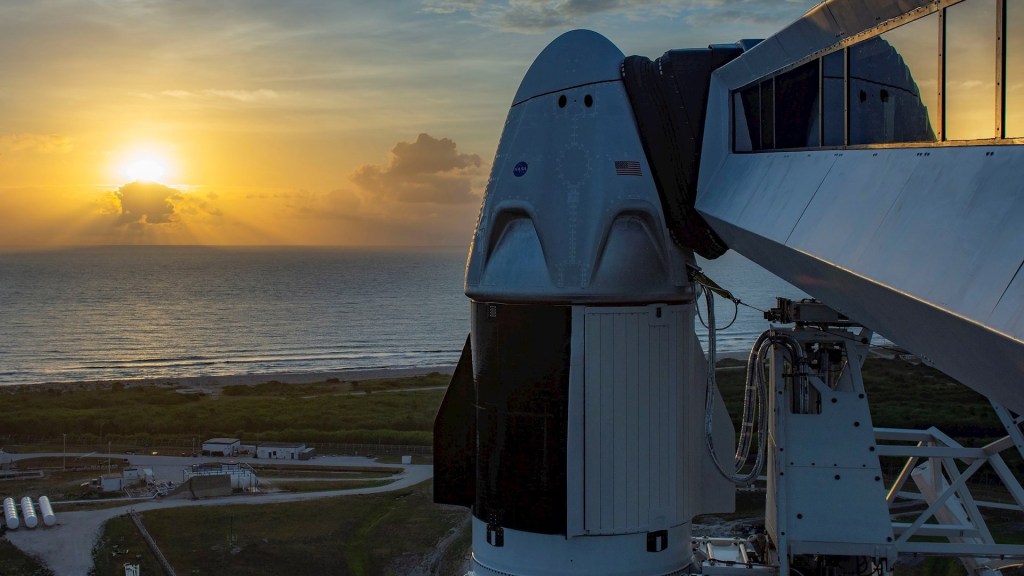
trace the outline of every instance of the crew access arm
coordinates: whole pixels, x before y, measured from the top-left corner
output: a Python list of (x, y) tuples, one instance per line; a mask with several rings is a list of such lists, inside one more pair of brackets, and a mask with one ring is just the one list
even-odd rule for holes
[[(805, 62), (813, 70), (815, 55), (836, 49), (837, 39), (851, 59), (861, 36), (907, 24), (929, 32), (935, 3), (920, 1), (918, 7), (871, 1), (833, 0), (813, 8), (803, 18), (719, 68), (711, 75), (695, 208), (724, 244), (832, 307), (877, 332), (975, 390), (1019, 414), (1024, 412), (1024, 183), (1024, 147), (1017, 141), (1000, 137), (977, 141), (942, 141), (941, 126), (933, 126), (936, 143), (851, 146), (855, 121), (848, 120), (846, 146), (737, 151), (738, 91), (767, 78), (780, 91), (778, 71)], [(851, 115), (881, 92), (880, 108), (888, 105), (885, 86), (858, 88), (856, 74), (847, 73), (845, 93)], [(778, 123), (790, 120), (780, 113), (781, 94), (776, 94), (775, 135), (782, 134)]]

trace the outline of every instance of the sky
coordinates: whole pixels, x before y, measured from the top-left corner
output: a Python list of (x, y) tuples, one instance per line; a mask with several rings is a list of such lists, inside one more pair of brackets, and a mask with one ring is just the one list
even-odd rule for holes
[(667, 50), (767, 36), (803, 15), (813, 0), (406, 0), (367, 2), (320, 0), (12, 0), (0, 3), (0, 248), (133, 244), (399, 246), (466, 246), (470, 240), (503, 122), (518, 84), (536, 55), (556, 36), (577, 27), (603, 33), (625, 53), (656, 58)]

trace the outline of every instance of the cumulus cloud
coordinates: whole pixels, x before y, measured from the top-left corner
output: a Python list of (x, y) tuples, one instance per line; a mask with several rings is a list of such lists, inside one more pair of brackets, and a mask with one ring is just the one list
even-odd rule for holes
[[(467, 14), (473, 22), (486, 27), (511, 32), (530, 33), (581, 25), (584, 20), (603, 15), (634, 20), (668, 17), (684, 17), (688, 20), (704, 18), (710, 19), (721, 18), (727, 13), (734, 17), (760, 22), (771, 18), (771, 14), (778, 11), (778, 0), (506, 0), (495, 2), (484, 0), (422, 0), (422, 12), (438, 14)], [(712, 14), (702, 14), (706, 10)]]
[(166, 224), (176, 221), (177, 217), (174, 202), (183, 199), (179, 190), (154, 182), (132, 182), (119, 188), (114, 194), (119, 206), (119, 216), (116, 222), (118, 226), (133, 224)]
[(66, 136), (25, 133), (0, 135), (0, 149), (12, 151), (29, 151), (47, 154), (52, 153), (63, 153), (71, 151), (73, 147), (72, 139)]
[(473, 178), (479, 174), (482, 162), (478, 154), (458, 153), (455, 141), (447, 138), (435, 138), (425, 133), (420, 133), (415, 142), (399, 142), (392, 149), (388, 165), (365, 165), (357, 169), (351, 176), (351, 180), (363, 190), (377, 197), (408, 203), (455, 204), (477, 202), (480, 198), (474, 194), (472, 188)]

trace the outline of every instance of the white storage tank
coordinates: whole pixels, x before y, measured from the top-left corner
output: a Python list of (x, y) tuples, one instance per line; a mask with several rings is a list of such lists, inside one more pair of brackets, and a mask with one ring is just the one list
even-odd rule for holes
[(56, 523), (55, 513), (47, 496), (41, 496), (38, 500), (40, 512), (44, 525), (48, 527), (54, 526)]
[(20, 524), (17, 513), (17, 510), (13, 498), (8, 497), (4, 499), (3, 503), (5, 522), (7, 529), (14, 530), (18, 528)]
[(26, 528), (34, 528), (38, 525), (38, 520), (31, 497), (26, 496), (21, 499), (22, 514)]

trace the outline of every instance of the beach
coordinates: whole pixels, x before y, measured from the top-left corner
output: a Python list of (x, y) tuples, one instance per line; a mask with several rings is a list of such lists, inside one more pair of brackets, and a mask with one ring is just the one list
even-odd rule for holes
[(12, 392), (28, 387), (34, 390), (63, 390), (68, 391), (97, 389), (119, 384), (125, 387), (173, 385), (179, 387), (179, 393), (200, 393), (217, 394), (223, 387), (238, 385), (253, 385), (269, 382), (279, 382), (287, 384), (296, 384), (319, 383), (331, 381), (350, 382), (404, 378), (435, 373), (450, 375), (454, 372), (455, 365), (425, 367), (360, 369), (318, 372), (263, 373), (226, 375), (209, 375), (185, 377), (160, 377), (89, 380), (66, 382), (50, 382), (34, 384), (11, 384), (0, 388)]

